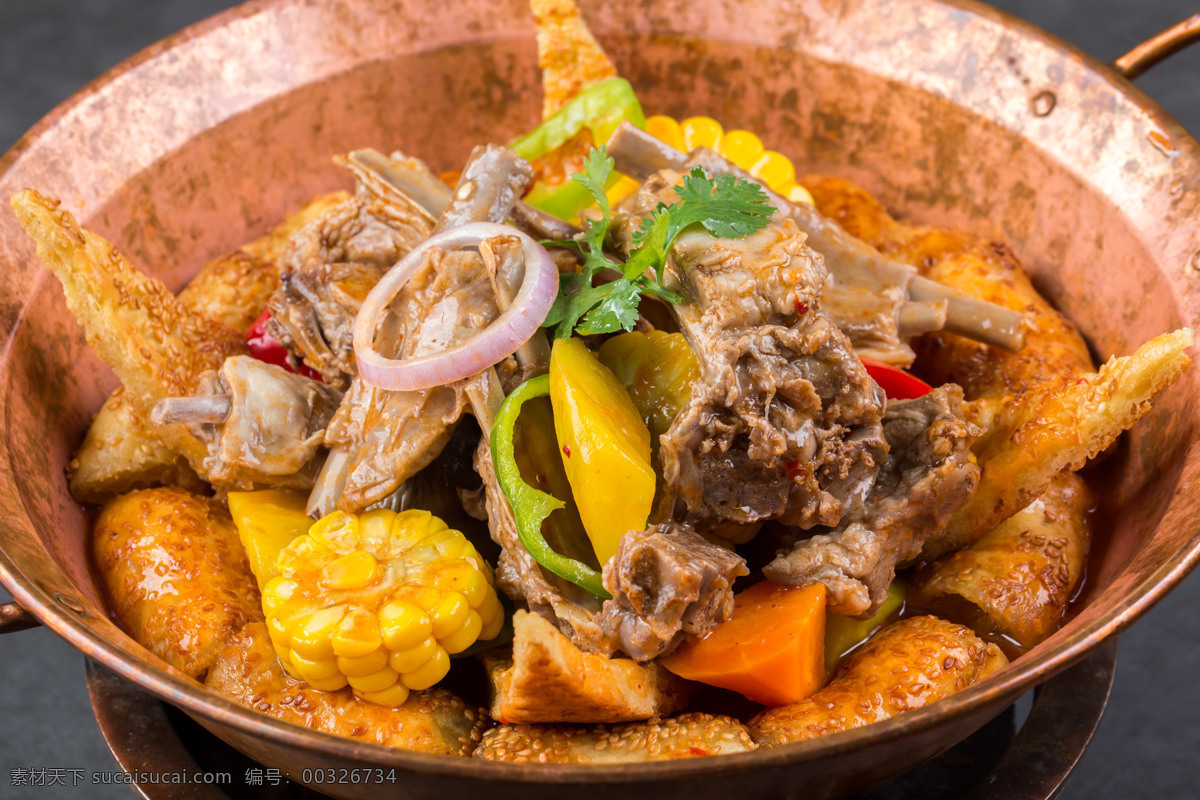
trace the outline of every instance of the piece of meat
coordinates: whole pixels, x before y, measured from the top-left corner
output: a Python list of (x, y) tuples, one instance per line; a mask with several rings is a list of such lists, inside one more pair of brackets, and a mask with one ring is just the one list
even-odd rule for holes
[(241, 705), (263, 714), (310, 729), (346, 738), (416, 752), (464, 756), (470, 755), (477, 745), (489, 720), (482, 710), (470, 706), (444, 688), (414, 693), (397, 709), (358, 699), (349, 687), (333, 692), (319, 691), (287, 675), (280, 666), (264, 623), (254, 623), (244, 627), (219, 654), (205, 682), (209, 688)]
[(928, 616), (903, 619), (878, 633), (854, 655), (827, 686), (801, 702), (764, 711), (750, 721), (751, 735), (760, 746), (774, 746), (803, 741), (868, 725), (928, 705), (980, 681), (1008, 664), (1007, 659), (995, 644), (985, 644), (970, 629)]
[(299, 356), (329, 384), (344, 390), (356, 371), (352, 342), (354, 321), (363, 300), (385, 272), (431, 232), (435, 221), (423, 208), (383, 181), (369, 182), (360, 180), (357, 193), (293, 235), (281, 262), (281, 288), (272, 295), (268, 306), (272, 316), (267, 325), (270, 334)]
[(226, 359), (220, 370), (209, 374), (198, 396), (216, 399), (227, 398), (229, 411), (222, 421), (193, 424), (191, 430), (207, 446), (209, 454), (204, 463), (208, 474), (225, 486), (249, 489), (257, 484), (309, 490), (320, 465), (319, 453), (323, 453), (325, 429), (342, 399), (342, 393), (326, 384), (247, 356), (235, 356)]
[[(351, 513), (382, 501), (398, 489), (403, 482), (433, 461), (449, 439), (454, 425), (469, 402), (468, 395), (488, 379), (480, 376), (429, 389), (399, 392), (372, 387), (356, 376), (325, 436), (331, 450), (309, 499), (309, 511), (321, 517), (336, 507)], [(380, 349), (392, 358), (416, 357), (442, 351), (471, 337), (499, 315), (492, 267), (498, 264), (470, 251), (448, 252), (435, 248), (428, 251), (424, 263), (399, 292), (376, 336), (391, 344), (391, 350), (381, 344)], [(474, 221), (503, 222), (531, 175), (528, 164), (506, 148), (484, 146), (475, 148), (437, 227)]]
[(733, 614), (734, 600), (732, 586), (737, 577), (748, 574), (744, 559), (732, 551), (710, 543), (698, 534), (677, 523), (651, 526), (647, 531), (630, 531), (621, 538), (617, 553), (603, 568), (603, 584), (613, 597), (605, 602), (599, 621), (601, 628), (612, 635), (621, 650), (637, 661), (646, 661), (668, 652), (686, 636), (702, 637), (718, 623), (726, 620)]
[(1112, 359), (1095, 373), (1087, 346), (1072, 323), (1038, 293), (1007, 246), (950, 230), (906, 224), (893, 219), (873, 196), (846, 180), (821, 176), (807, 176), (803, 182), (810, 188), (819, 210), (837, 220), (851, 233), (919, 269), (926, 276), (965, 293), (1020, 312), (1029, 321), (1026, 347), (1013, 353), (947, 333), (928, 334), (916, 343), (918, 369), (936, 382), (953, 381), (963, 387), (966, 398), (978, 406), (985, 430), (972, 448), (982, 471), (979, 490), (954, 516), (941, 535), (928, 539), (921, 557), (929, 561), (973, 542), (1036, 499), (1063, 469), (1075, 470), (1110, 444), (1149, 409), (1152, 397), (1175, 381), (1191, 361), (1186, 352), (1193, 339), (1189, 328), (1156, 337), (1130, 356)]
[(248, 622), (263, 620), (254, 578), (229, 512), (220, 502), (172, 487), (131, 492), (108, 503), (95, 522), (91, 542), (94, 561), (107, 605), (124, 631), (154, 654), (191, 677), (202, 678), (228, 640)]
[(882, 425), (889, 448), (887, 460), (867, 498), (865, 505), (849, 514), (835, 530), (806, 538), (764, 568), (764, 575), (775, 582), (797, 585), (818, 581), (828, 588), (828, 610), (850, 616), (872, 614), (887, 597), (887, 589), (894, 577), (896, 565), (918, 555), (925, 540), (943, 530), (953, 513), (965, 503), (978, 484), (979, 472), (969, 448), (979, 429), (966, 420), (961, 388), (949, 383), (919, 398), (889, 402)]
[[(667, 282), (687, 295), (691, 302), (673, 307), (680, 326), (697, 357), (701, 374), (687, 403), (660, 442), (667, 503), (685, 506), (684, 518), (702, 528), (728, 522), (745, 524), (773, 518), (802, 528), (837, 524), (845, 513), (862, 503), (887, 453), (881, 425), (884, 397), (853, 353), (849, 341), (822, 309), (821, 293), (828, 275), (823, 257), (811, 250), (793, 221), (775, 215), (763, 230), (738, 240), (716, 239), (698, 229), (680, 234), (672, 249)], [(615, 235), (624, 243), (659, 202), (674, 202), (675, 173), (663, 172), (651, 178), (622, 204)]]
[(1075, 474), (1059, 473), (1038, 499), (969, 546), (920, 569), (909, 583), (909, 601), (948, 619), (966, 624), (999, 644), (1011, 658), (1040, 643), (1058, 629), (1072, 596), (1084, 574), (1090, 540), (1086, 516), (1095, 499), (1082, 478)]
[(756, 748), (745, 726), (733, 717), (700, 713), (690, 713), (664, 719), (613, 726), (597, 726), (590, 729), (540, 725), (499, 725), (486, 732), (473, 755), (478, 758), (514, 763), (561, 764), (615, 764), (673, 760), (745, 752)]

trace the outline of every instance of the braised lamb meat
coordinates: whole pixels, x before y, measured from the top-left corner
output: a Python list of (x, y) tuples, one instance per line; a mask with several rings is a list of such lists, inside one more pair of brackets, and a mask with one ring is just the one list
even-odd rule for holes
[(980, 430), (964, 418), (965, 408), (960, 387), (950, 383), (916, 399), (889, 402), (882, 424), (889, 448), (887, 459), (863, 506), (847, 515), (833, 531), (815, 535), (797, 542), (789, 553), (779, 556), (764, 569), (765, 576), (778, 583), (797, 584), (820, 582), (828, 587), (828, 610), (845, 615), (871, 614), (881, 604), (894, 577), (896, 565), (918, 556), (925, 541), (944, 529), (953, 513), (971, 496), (979, 482), (979, 470), (969, 450)]
[(435, 222), (422, 208), (395, 189), (388, 191), (380, 181), (369, 184), (360, 181), (357, 194), (293, 236), (281, 269), (281, 286), (268, 303), (271, 316), (267, 330), (320, 374), (326, 382), (345, 390), (356, 371), (352, 342), (354, 321), (363, 300), (382, 276), (394, 263), (430, 234)]
[(636, 660), (645, 661), (667, 653), (686, 635), (701, 636), (732, 615), (734, 603), (732, 586), (737, 577), (749, 574), (743, 559), (731, 551), (713, 544), (686, 527), (675, 523), (651, 526), (647, 531), (631, 531), (621, 539), (617, 554), (605, 565), (603, 583), (613, 597), (606, 601), (599, 621), (601, 628), (614, 638), (620, 649)]
[(233, 356), (226, 359), (219, 371), (206, 373), (197, 399), (214, 401), (211, 407), (225, 410), (210, 421), (193, 423), (189, 427), (208, 449), (205, 465), (214, 479), (229, 487), (252, 488), (255, 484), (309, 489), (320, 465), (318, 454), (323, 450), (325, 429), (342, 399), (342, 393), (328, 385), (246, 356)]
[[(674, 243), (668, 278), (692, 300), (673, 309), (699, 362), (701, 377), (693, 386), (691, 398), (660, 442), (668, 501), (686, 505), (685, 519), (703, 527), (729, 522), (747, 524), (771, 518), (796, 526), (833, 525), (863, 501), (887, 453), (881, 425), (884, 397), (853, 353), (849, 341), (822, 309), (821, 293), (828, 275), (823, 257), (811, 250), (793, 221), (776, 215), (763, 230), (738, 240), (716, 239), (700, 230), (684, 232)], [(627, 238), (659, 201), (673, 202), (674, 173), (664, 172), (653, 177), (620, 208), (626, 219), (617, 228), (618, 238)]]
[[(355, 512), (385, 499), (441, 453), (468, 401), (467, 394), (474, 379), (417, 391), (391, 391), (370, 386), (355, 375), (343, 403), (325, 435), (331, 451), (309, 500), (309, 511), (322, 516), (336, 508)], [(422, 267), (396, 296), (378, 334), (380, 340), (394, 343), (391, 358), (414, 357), (448, 349), (489, 324), (498, 314), (493, 277), (485, 259), (470, 251), (447, 252), (436, 248), (429, 251)], [(502, 222), (532, 175), (528, 164), (503, 147), (485, 146), (475, 149), (436, 229), (473, 221)]]

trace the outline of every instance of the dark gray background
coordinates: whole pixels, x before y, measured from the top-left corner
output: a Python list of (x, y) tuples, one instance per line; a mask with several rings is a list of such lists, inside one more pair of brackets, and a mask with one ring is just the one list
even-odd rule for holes
[[(1118, 673), (1107, 715), (1063, 798), (1200, 798), (1200, 633), (1200, 575), (1194, 575), (1122, 637)], [(141, 48), (197, 20), (235, 4), (227, 0), (0, 0), (0, 150), (5, 149), (39, 118), (88, 81)], [(0, 797), (49, 798), (63, 796), (126, 800), (135, 795), (125, 787), (16, 788), (9, 785), (12, 768), (78, 768), (90, 774), (116, 768), (93, 719), (84, 685), (82, 657), (47, 630), (37, 630), (0, 638)], [(1112, 60), (1152, 34), (1200, 10), (1198, 0), (1003, 0), (995, 5), (1043, 27), (1101, 59)], [(1200, 45), (1166, 62), (1137, 83), (1195, 134), (1200, 134)], [(11, 599), (0, 589), (0, 602)]]

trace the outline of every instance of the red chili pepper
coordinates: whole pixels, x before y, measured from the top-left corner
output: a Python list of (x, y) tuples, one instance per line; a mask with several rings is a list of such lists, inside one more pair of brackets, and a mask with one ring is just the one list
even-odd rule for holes
[(808, 304), (803, 301), (798, 294), (795, 299), (795, 308), (798, 315), (803, 316), (810, 310)]
[(888, 399), (910, 399), (923, 396), (932, 390), (931, 386), (907, 372), (886, 364), (869, 359), (861, 359), (868, 373), (884, 391)]
[(263, 362), (279, 366), (286, 370), (319, 381), (323, 380), (317, 372), (293, 357), (289, 351), (266, 330), (266, 323), (271, 317), (269, 310), (265, 310), (246, 333), (245, 338), (249, 354), (254, 358)]

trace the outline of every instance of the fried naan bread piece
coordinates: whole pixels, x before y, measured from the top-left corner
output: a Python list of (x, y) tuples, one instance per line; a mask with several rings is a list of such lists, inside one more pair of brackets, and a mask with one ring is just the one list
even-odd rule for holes
[(586, 86), (618, 75), (615, 67), (589, 30), (573, 0), (530, 0), (530, 5), (537, 27), (538, 66), (543, 70), (543, 119), (550, 117)]
[[(82, 502), (100, 503), (135, 489), (161, 485), (177, 485), (189, 488), (201, 488), (202, 481), (183, 458), (162, 444), (136, 411), (124, 387), (119, 387), (98, 411), (68, 469), (69, 486), (73, 497)], [(177, 297), (186, 310), (221, 324), (234, 331), (243, 332), (255, 322), (279, 283), (278, 258), (295, 231), (349, 196), (341, 190), (313, 200), (267, 234), (236, 251), (206, 264)]]
[(613, 726), (598, 726), (590, 729), (552, 726), (502, 724), (486, 732), (474, 756), (482, 759), (515, 763), (604, 764), (661, 761), (744, 752), (757, 748), (745, 726), (731, 717), (699, 713), (690, 713), (667, 719)]
[(92, 531), (92, 551), (105, 598), (122, 629), (157, 656), (192, 677), (202, 678), (228, 640), (249, 622), (263, 619), (257, 588), (236, 529), (227, 509), (218, 501), (175, 488), (160, 488), (134, 492), (111, 501), (101, 512)]
[[(1055, 477), (1040, 497), (968, 547), (920, 569), (909, 582), (909, 601), (920, 607), (969, 624), (971, 628), (993, 639), (1012, 657), (1041, 642), (1059, 627), (1069, 602), (1084, 573), (1090, 541), (1087, 528), (1087, 512), (1094, 500), (1081, 476), (1063, 472)], [(1020, 646), (1011, 649), (1010, 640)]]
[(749, 724), (752, 737), (761, 746), (781, 745), (857, 728), (923, 707), (978, 682), (1009, 663), (997, 645), (985, 643), (969, 629), (928, 615), (901, 620), (880, 631), (852, 656), (827, 686), (799, 703), (772, 708), (757, 715)]
[(489, 721), (481, 709), (473, 708), (448, 691), (440, 689), (411, 693), (405, 703), (395, 709), (358, 699), (349, 687), (333, 692), (320, 691), (290, 677), (281, 668), (264, 623), (252, 623), (242, 629), (219, 655), (206, 680), (208, 687), (231, 700), (261, 713), (308, 728), (348, 738), (406, 750), (435, 754), (469, 756), (480, 740), (482, 730)]
[(488, 669), (493, 689), (492, 717), (509, 722), (568, 722), (591, 723), (636, 721), (667, 715), (683, 708), (690, 694), (688, 683), (667, 671), (656, 663), (640, 664), (628, 658), (613, 658), (581, 651), (549, 621), (537, 614), (519, 610), (514, 616), (514, 644), (512, 660), (488, 659)]
[(925, 276), (985, 300), (1022, 312), (1029, 329), (1025, 348), (1013, 354), (945, 332), (924, 335), (916, 344), (918, 370), (934, 383), (957, 382), (978, 410), (974, 421), (986, 429), (972, 448), (982, 472), (979, 490), (954, 515), (944, 533), (927, 541), (921, 557), (928, 560), (970, 544), (1040, 496), (1059, 472), (1075, 470), (1104, 449), (1148, 410), (1153, 397), (1180, 376), (1191, 360), (1186, 352), (1193, 342), (1189, 328), (1157, 337), (1126, 358), (1113, 359), (1095, 373), (1086, 345), (1075, 326), (1039, 295), (1007, 247), (949, 230), (898, 223), (871, 194), (844, 179), (806, 175), (804, 185), (810, 189), (819, 210), (877, 249), (917, 267)]

